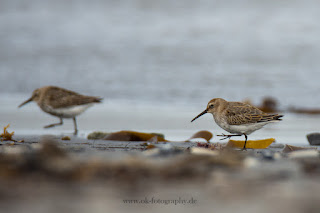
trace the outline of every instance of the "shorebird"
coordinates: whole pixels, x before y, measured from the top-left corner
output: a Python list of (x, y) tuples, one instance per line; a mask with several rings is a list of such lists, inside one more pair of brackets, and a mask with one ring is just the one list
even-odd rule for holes
[(54, 86), (44, 86), (46, 87), (39, 88), (33, 91), (32, 96), (27, 100), (18, 106), (19, 108), (32, 101), (35, 101), (38, 105), (43, 111), (59, 118), (60, 118), (60, 122), (44, 126), (44, 128), (49, 128), (64, 124), (63, 123), (63, 118), (72, 118), (74, 125), (74, 135), (77, 135), (78, 131), (77, 127), (76, 116), (82, 113), (91, 106), (96, 103), (100, 103), (102, 99), (98, 97), (88, 96), (82, 95), (72, 91)]
[(243, 150), (246, 150), (246, 144), (248, 135), (255, 131), (260, 129), (268, 123), (273, 122), (280, 121), (283, 115), (275, 114), (269, 114), (265, 113), (259, 109), (251, 105), (240, 102), (229, 102), (221, 98), (216, 98), (209, 101), (206, 109), (192, 120), (192, 122), (201, 116), (207, 113), (211, 113), (213, 116), (216, 123), (223, 129), (232, 134), (228, 135), (223, 134), (217, 136), (223, 136), (223, 139), (230, 138), (234, 136), (245, 136), (245, 141), (244, 145)]

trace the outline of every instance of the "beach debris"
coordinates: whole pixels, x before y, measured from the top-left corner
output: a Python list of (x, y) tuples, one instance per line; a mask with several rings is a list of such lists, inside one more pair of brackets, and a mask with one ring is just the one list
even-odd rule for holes
[(150, 140), (155, 141), (154, 137), (157, 137), (156, 141), (160, 142), (164, 142), (168, 141), (166, 140), (160, 135), (156, 133), (146, 133), (142, 132), (130, 131), (123, 130), (123, 131), (114, 132), (106, 135), (103, 139), (105, 140), (124, 141), (148, 141)]
[(15, 142), (16, 141), (12, 139), (12, 137), (14, 134), (14, 132), (9, 133), (7, 130), (10, 126), (10, 124), (8, 124), (8, 125), (4, 127), (3, 132), (4, 133), (0, 134), (0, 141), (11, 141)]
[(260, 150), (262, 151), (260, 152), (264, 160), (274, 160), (274, 157), (275, 151), (273, 151), (269, 149), (262, 149), (264, 150)]
[(201, 130), (203, 131), (199, 131), (194, 134), (187, 140), (184, 142), (189, 142), (193, 139), (197, 139), (201, 138), (206, 140), (208, 143), (213, 136), (214, 135), (210, 132), (205, 130)]
[(258, 108), (264, 112), (269, 113), (279, 112), (278, 107), (278, 102), (275, 98), (271, 97), (265, 97), (262, 102), (262, 103)]
[(290, 145), (286, 144), (283, 150), (281, 151), (284, 153), (288, 153), (296, 151), (305, 150), (317, 150), (317, 148), (315, 147), (302, 147)]
[(310, 145), (320, 145), (320, 133), (311, 133), (306, 136)]
[(145, 147), (145, 149), (152, 149), (157, 147), (155, 145), (148, 142), (146, 142), (139, 145)]
[(146, 147), (146, 149), (152, 149), (156, 148), (156, 146), (152, 144), (148, 144)]
[(68, 136), (65, 136), (60, 139), (62, 140), (70, 140), (72, 139)]
[(319, 158), (319, 154), (318, 150), (310, 149), (306, 150), (300, 150), (288, 153), (288, 158), (295, 159), (300, 159), (315, 158)]
[(259, 160), (257, 158), (251, 157), (247, 157), (245, 158), (243, 163), (245, 168), (255, 168), (259, 166), (260, 164)]
[(275, 152), (273, 157), (275, 161), (276, 160), (279, 160), (283, 158), (283, 157), (282, 153), (278, 152)]
[(212, 150), (223, 150), (225, 147), (225, 145), (223, 145), (220, 143), (205, 143), (197, 142), (197, 147), (204, 148)]
[(190, 147), (190, 152), (191, 154), (200, 155), (206, 155), (215, 156), (219, 155), (220, 152), (219, 151), (206, 148), (200, 147), (192, 147), (191, 149)]
[[(272, 113), (279, 112), (278, 106), (278, 102), (275, 98), (271, 97), (264, 97), (261, 104), (257, 106), (254, 107), (256, 107), (263, 111), (264, 112), (268, 113)], [(250, 99), (245, 99), (243, 102), (254, 106), (252, 103)]]
[(301, 108), (289, 107), (288, 111), (290, 112), (302, 114), (320, 114), (320, 109), (315, 108), (313, 109)]
[(46, 158), (45, 156), (49, 157), (49, 158), (53, 157), (51, 158), (67, 157), (68, 155), (66, 151), (58, 146), (58, 142), (54, 140), (50, 139), (47, 140), (45, 139), (44, 138), (40, 145), (39, 149), (39, 153), (41, 153), (42, 157), (45, 158)]
[(285, 145), (280, 143), (273, 143), (268, 147), (271, 148), (281, 149), (285, 147)]
[(174, 146), (170, 143), (165, 143), (167, 144), (159, 145), (155, 148), (148, 149), (142, 153), (144, 153), (144, 155), (154, 157), (165, 157), (172, 156), (178, 154), (180, 154), (184, 152), (183, 150), (178, 148)]
[(165, 140), (164, 139), (164, 134), (158, 133), (147, 133), (132, 131), (122, 130), (124, 131), (112, 132), (110, 133), (106, 132), (98, 131), (90, 133), (87, 137), (87, 139), (92, 140), (97, 140), (101, 139), (106, 140), (127, 141), (148, 141), (152, 142), (167, 141)]
[[(248, 140), (246, 144), (246, 148), (253, 149), (264, 149), (268, 148), (270, 144), (274, 142), (276, 140), (273, 138), (267, 138), (269, 139), (255, 140)], [(239, 148), (243, 148), (245, 141), (241, 140), (229, 140), (229, 141), (226, 146), (226, 147)]]
[(159, 136), (155, 136), (151, 138), (147, 141), (150, 142), (155, 143), (159, 142), (158, 137)]
[(95, 140), (102, 139), (108, 135), (110, 133), (98, 131), (96, 131), (91, 133), (87, 136), (87, 139), (91, 140)]

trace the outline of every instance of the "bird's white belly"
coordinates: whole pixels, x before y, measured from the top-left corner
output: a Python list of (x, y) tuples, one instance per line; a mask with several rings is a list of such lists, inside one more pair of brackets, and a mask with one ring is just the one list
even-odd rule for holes
[(223, 120), (217, 121), (216, 119), (216, 123), (223, 129), (229, 132), (229, 133), (238, 134), (244, 134), (248, 135), (257, 130), (261, 128), (265, 125), (268, 124), (264, 122), (260, 123), (244, 124), (240, 125), (230, 125), (226, 122)]
[(66, 118), (71, 118), (75, 117), (80, 114), (82, 113), (88, 108), (94, 104), (92, 103), (83, 105), (70, 106), (72, 107), (59, 108), (45, 107), (43, 110), (48, 113), (59, 117)]

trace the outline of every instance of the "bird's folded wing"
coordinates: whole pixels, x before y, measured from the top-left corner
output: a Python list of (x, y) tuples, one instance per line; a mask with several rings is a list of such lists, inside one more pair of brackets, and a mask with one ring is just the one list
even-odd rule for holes
[(59, 91), (59, 93), (52, 92), (48, 94), (47, 104), (54, 108), (63, 108), (70, 107), (76, 105), (83, 105), (91, 103), (96, 103), (101, 102), (101, 98), (91, 96), (87, 96), (81, 95), (75, 92), (66, 90), (64, 91)]
[(226, 108), (226, 113), (227, 123), (230, 125), (234, 125), (249, 124), (267, 121), (269, 116), (269, 115), (263, 112), (257, 108), (248, 104), (239, 103), (235, 102), (233, 106), (232, 104), (227, 110)]
[(273, 121), (278, 119), (275, 118), (279, 115), (260, 114), (253, 114), (247, 113), (245, 114), (229, 114), (227, 117), (227, 121), (229, 125), (235, 125), (250, 124), (257, 123), (268, 122)]

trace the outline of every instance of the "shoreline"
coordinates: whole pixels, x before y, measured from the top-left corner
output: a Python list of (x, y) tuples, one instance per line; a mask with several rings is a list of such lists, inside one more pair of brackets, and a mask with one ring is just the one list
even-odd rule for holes
[[(0, 151), (0, 189), (5, 196), (1, 196), (0, 205), (6, 205), (5, 212), (20, 212), (26, 208), (30, 212), (43, 212), (43, 207), (49, 212), (55, 212), (57, 208), (52, 208), (55, 201), (72, 211), (82, 212), (95, 211), (102, 212), (106, 210), (125, 209), (129, 208), (132, 212), (145, 210), (147, 206), (144, 200), (166, 200), (169, 204), (153, 203), (154, 212), (161, 212), (164, 208), (178, 208), (176, 212), (192, 212), (195, 208), (201, 210), (212, 208), (220, 212), (227, 212), (228, 206), (236, 203), (241, 212), (268, 212), (280, 209), (293, 213), (302, 211), (295, 211), (307, 208), (305, 203), (309, 204), (308, 208), (319, 208), (320, 188), (319, 180), (320, 172), (319, 150), (303, 150), (284, 153), (282, 148), (273, 147), (261, 150), (254, 150), (240, 151), (236, 149), (214, 150), (198, 147), (196, 142), (169, 142), (149, 143), (154, 145), (153, 149), (148, 149), (144, 142), (133, 142), (94, 140), (89, 140), (77, 137), (70, 137), (70, 140), (62, 140), (62, 135), (45, 135), (29, 136), (17, 135), (12, 138), (18, 140), (24, 139), (24, 142), (1, 142)], [(192, 198), (197, 201), (191, 204), (174, 205), (169, 203)], [(124, 200), (140, 200), (135, 203), (124, 203)]]

